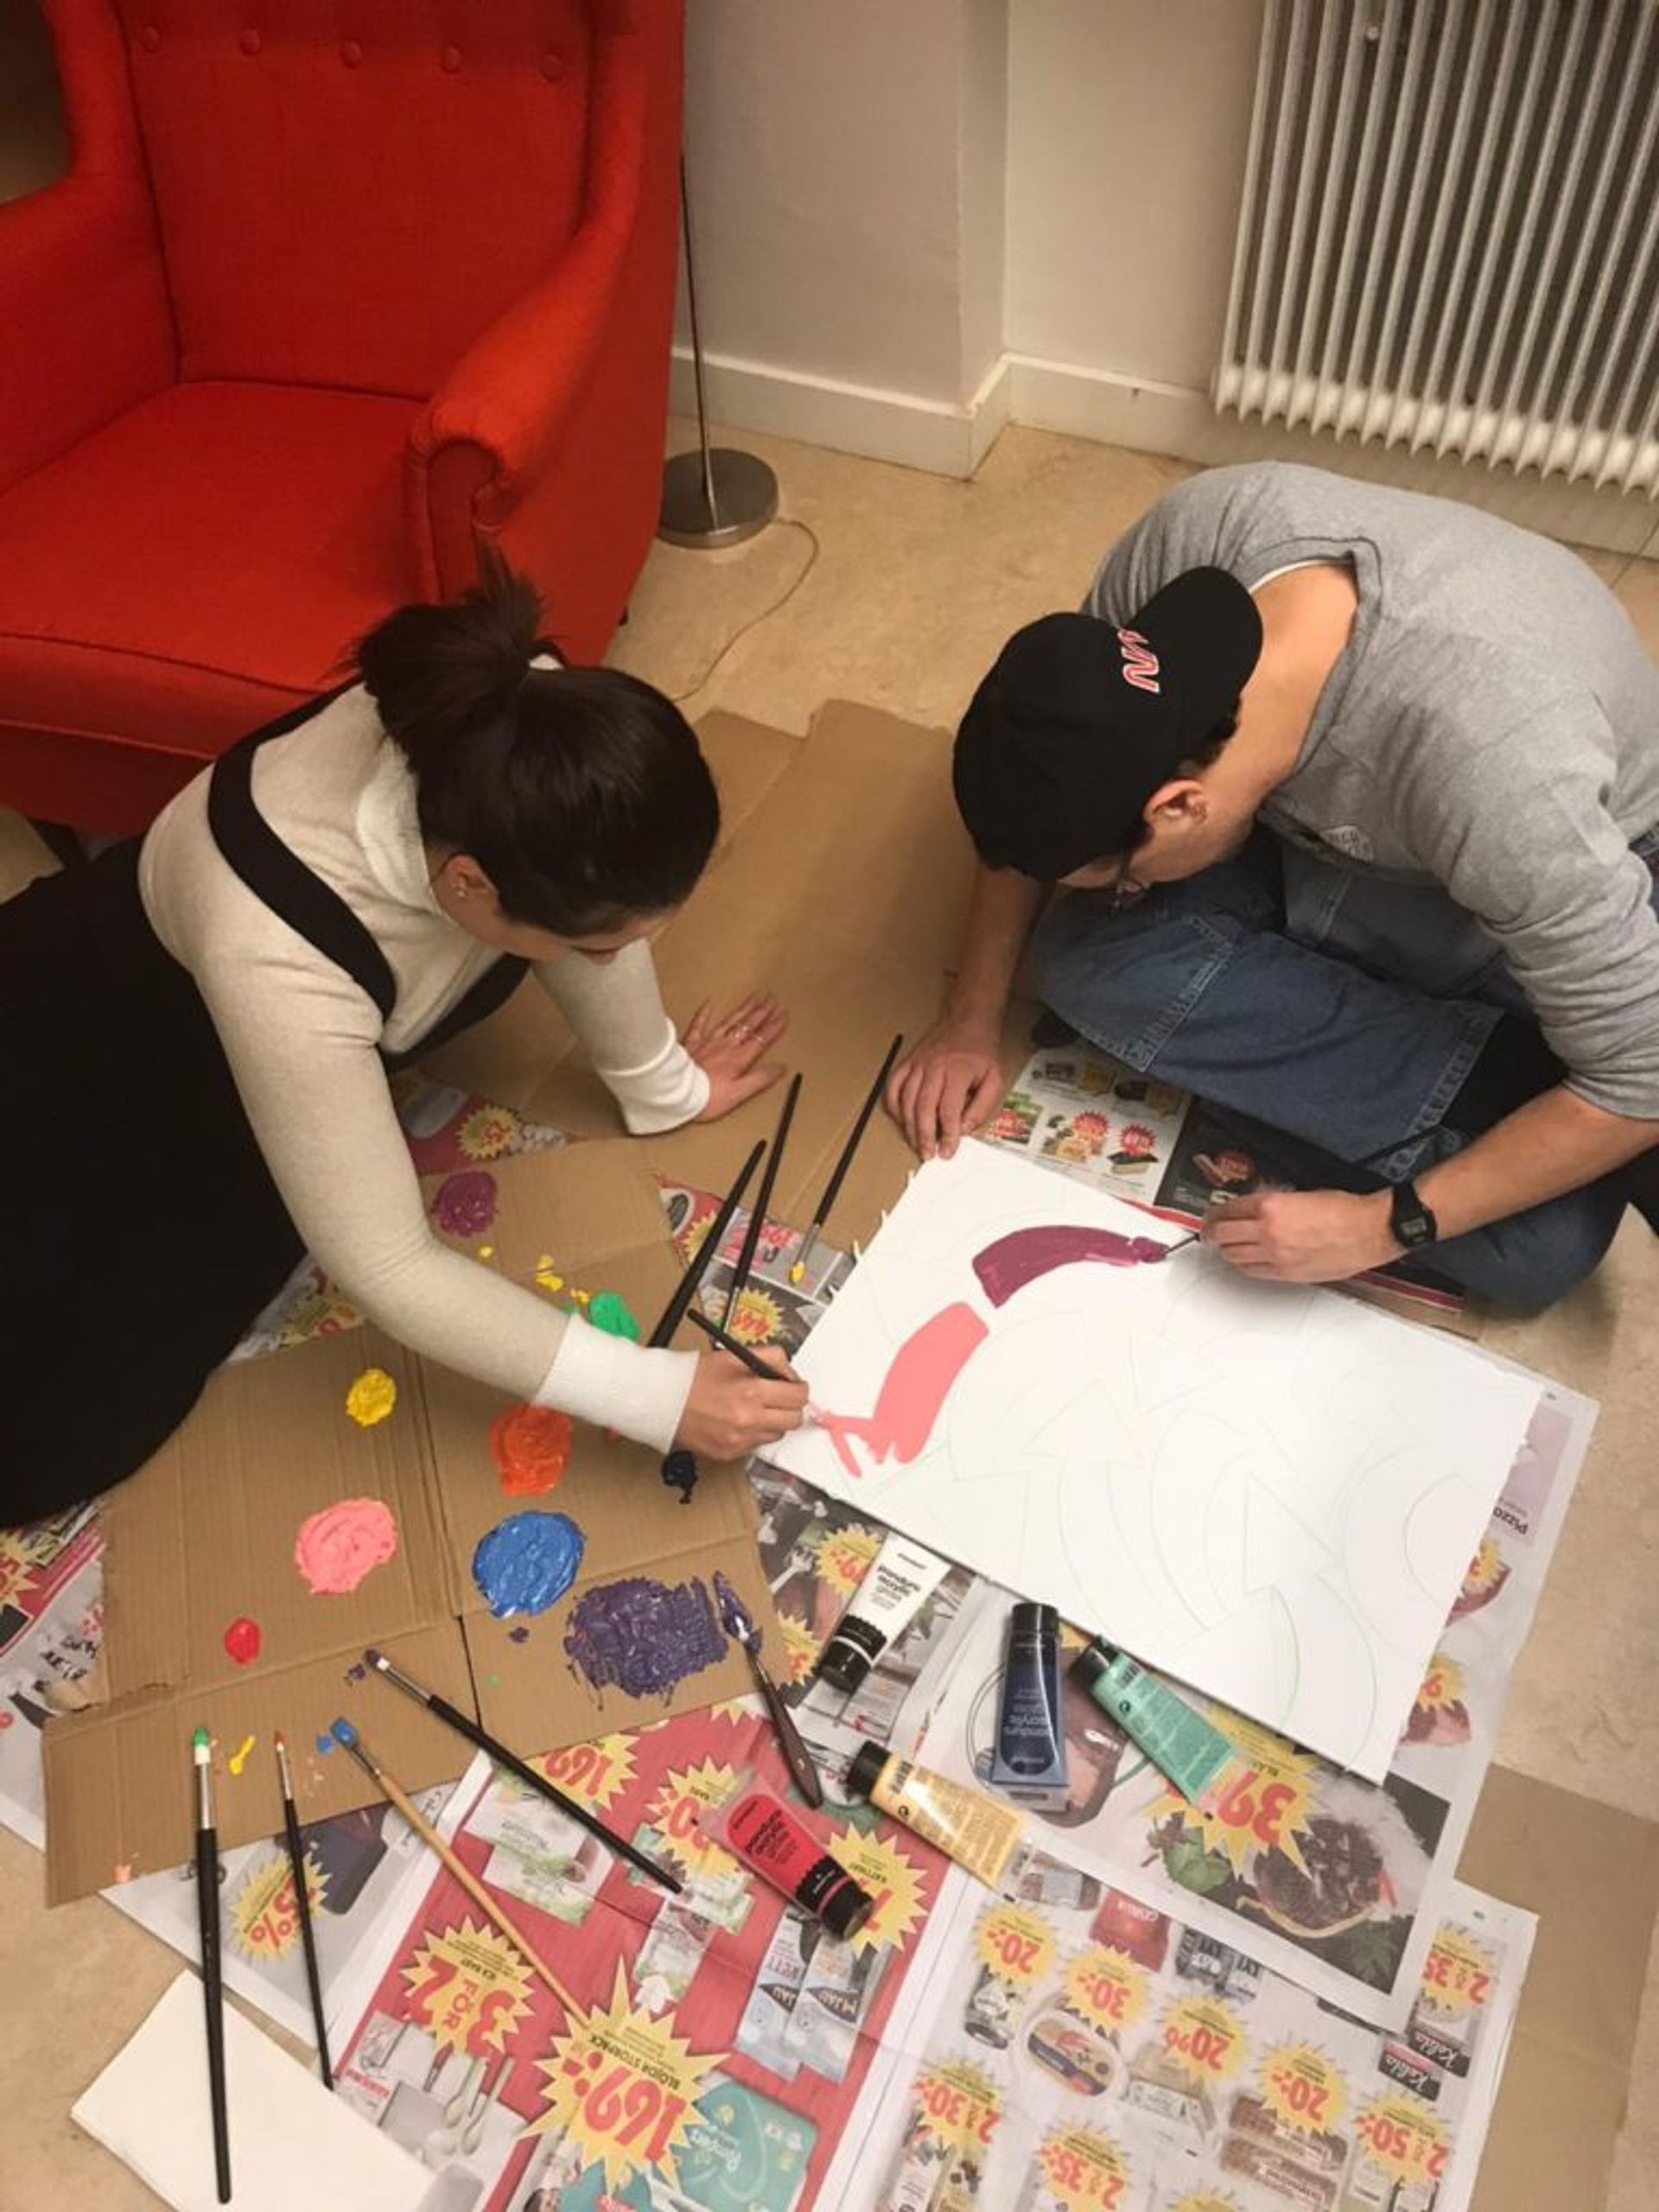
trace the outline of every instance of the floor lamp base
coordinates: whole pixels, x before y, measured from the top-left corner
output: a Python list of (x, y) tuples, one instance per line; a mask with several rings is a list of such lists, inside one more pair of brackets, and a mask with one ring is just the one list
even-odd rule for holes
[(735, 545), (757, 534), (774, 518), (778, 505), (778, 483), (772, 469), (755, 455), (734, 448), (714, 448), (707, 456), (714, 492), (714, 512), (710, 511), (702, 452), (695, 448), (674, 455), (665, 463), (657, 536), (670, 543), (693, 548), (709, 549)]

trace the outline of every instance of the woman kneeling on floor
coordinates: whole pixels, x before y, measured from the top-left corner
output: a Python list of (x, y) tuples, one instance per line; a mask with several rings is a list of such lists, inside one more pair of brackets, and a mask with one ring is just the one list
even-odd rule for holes
[(788, 1373), (764, 1382), (725, 1354), (656, 1351), (603, 1333), (442, 1243), (429, 1222), (387, 1077), (499, 1007), (529, 968), (570, 1023), (635, 1135), (720, 1116), (768, 1084), (785, 1015), (760, 996), (678, 1037), (661, 1003), (648, 938), (696, 885), (718, 834), (718, 797), (692, 729), (663, 695), (620, 671), (565, 667), (538, 638), (539, 600), (526, 581), (498, 569), (459, 604), (402, 607), (360, 641), (355, 683), (245, 738), (175, 797), (143, 837), (36, 883), (0, 908), (0, 1132), (12, 1166), (0, 1350), (0, 1524), (33, 1520), (103, 1490), (139, 1467), (185, 1418), (207, 1379), (308, 1251), (362, 1313), (410, 1348), (529, 1402), (556, 1407), (646, 1443), (728, 1458), (771, 1443), (800, 1421), (805, 1389)]

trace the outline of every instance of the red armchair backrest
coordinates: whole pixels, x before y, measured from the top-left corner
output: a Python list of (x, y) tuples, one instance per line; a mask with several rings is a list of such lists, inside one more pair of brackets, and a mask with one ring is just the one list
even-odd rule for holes
[(269, 380), (426, 397), (480, 331), (556, 260), (582, 216), (595, 0), (109, 0), (124, 30), (134, 105), (156, 203), (184, 378)]

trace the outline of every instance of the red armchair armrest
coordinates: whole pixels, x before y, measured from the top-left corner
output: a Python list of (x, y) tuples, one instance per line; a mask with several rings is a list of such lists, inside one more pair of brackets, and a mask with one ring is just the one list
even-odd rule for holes
[(105, 0), (53, 0), (73, 151), (71, 172), (54, 187), (0, 207), (0, 295), (15, 341), (0, 346), (0, 491), (46, 464), (136, 403), (175, 381), (176, 349), (153, 210), (142, 166), (115, 16)]
[(406, 513), (424, 590), (444, 598), (472, 582), (476, 573), (475, 531), (497, 526), (537, 487), (559, 455), (620, 321), (630, 315), (642, 212), (652, 165), (678, 160), (678, 10), (664, 8), (649, 28), (637, 28), (627, 10), (615, 4), (601, 10), (600, 82), (592, 124), (595, 168), (584, 215), (559, 265), (485, 330), (451, 373), (410, 431)]

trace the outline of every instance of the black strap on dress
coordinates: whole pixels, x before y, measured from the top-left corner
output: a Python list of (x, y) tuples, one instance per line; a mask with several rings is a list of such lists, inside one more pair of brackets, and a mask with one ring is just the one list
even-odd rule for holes
[[(383, 1021), (390, 1020), (396, 1005), (397, 986), (390, 963), (365, 924), (341, 897), (294, 853), (258, 810), (251, 789), (253, 758), (261, 745), (300, 726), (350, 688), (342, 684), (251, 732), (219, 756), (210, 776), (207, 804), (209, 827), (223, 858), (251, 891), (325, 957), (348, 975), (377, 1006)], [(395, 1054), (381, 1047), (383, 1061), (393, 1072), (482, 1020), (508, 1000), (531, 963), (517, 956), (502, 955), (414, 1046)]]

